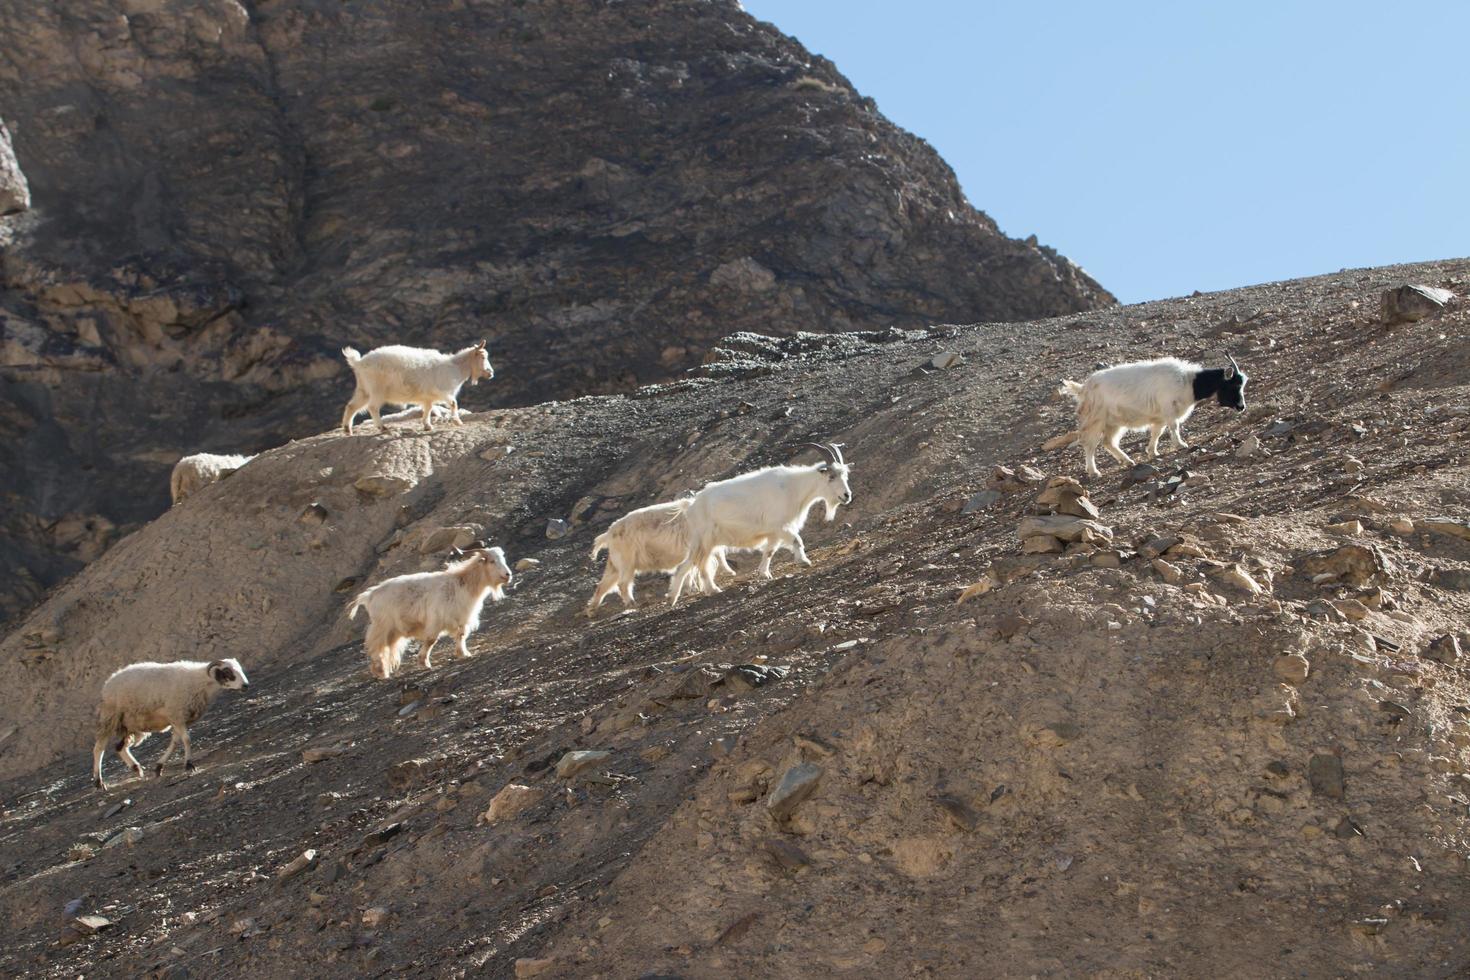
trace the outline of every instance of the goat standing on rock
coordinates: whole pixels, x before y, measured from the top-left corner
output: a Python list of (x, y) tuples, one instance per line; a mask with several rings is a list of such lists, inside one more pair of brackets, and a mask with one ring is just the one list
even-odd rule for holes
[(440, 571), (402, 575), (387, 580), (358, 594), (348, 609), (348, 617), (354, 619), (359, 609), (367, 609), (370, 619), (365, 644), (372, 675), (381, 679), (389, 679), (401, 664), (402, 650), (409, 639), (420, 642), (420, 665), (429, 669), (432, 648), (440, 637), (447, 633), (455, 638), (460, 658), (470, 657), (465, 638), (478, 628), (480, 613), (488, 595), (500, 600), (513, 576), (501, 548), (476, 547)]
[(480, 378), (493, 379), (494, 372), (488, 358), (486, 342), (482, 340), (451, 355), (432, 350), (395, 345), (378, 348), (364, 355), (349, 346), (341, 350), (355, 376), (356, 389), (344, 412), (342, 425), (345, 434), (352, 435), (355, 417), (364, 410), (369, 412), (377, 428), (381, 431), (380, 408), (385, 403), (421, 406), (424, 430), (432, 430), (431, 418), (434, 402), (448, 404), (454, 424), (463, 425), (456, 397), (466, 380), (473, 386)]
[(692, 497), (685, 516), (690, 540), (690, 552), (670, 576), (671, 603), (676, 606), (691, 570), (697, 570), (706, 591), (721, 592), (715, 582), (715, 559), (720, 549), (758, 549), (763, 553), (759, 573), (769, 580), (771, 557), (781, 546), (791, 549), (800, 563), (810, 565), (800, 533), (811, 507), (820, 501), (824, 505), (826, 521), (834, 520), (838, 505), (852, 502), (848, 467), (838, 445), (809, 443), (828, 457), (826, 461), (802, 466), (789, 465), (769, 467), (708, 484)]
[[(1167, 428), (1178, 448), (1189, 448), (1182, 438), (1181, 427), (1199, 402), (1214, 397), (1225, 407), (1245, 411), (1243, 391), (1248, 378), (1229, 354), (1230, 367), (1210, 369), (1172, 357), (1122, 364), (1096, 371), (1082, 383), (1063, 379), (1060, 391), (1078, 402), (1078, 429), (1071, 435), (1082, 447), (1087, 475), (1099, 476), (1095, 454), (1100, 443), (1124, 466), (1134, 462), (1118, 445), (1125, 430), (1149, 430), (1148, 458), (1157, 458), (1159, 438)], [(1048, 449), (1068, 443), (1070, 439), (1063, 437), (1047, 441)]]

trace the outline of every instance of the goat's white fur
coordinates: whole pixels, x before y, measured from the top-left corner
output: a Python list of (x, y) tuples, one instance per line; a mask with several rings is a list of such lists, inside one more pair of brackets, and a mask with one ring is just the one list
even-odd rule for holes
[(1122, 364), (1095, 371), (1082, 383), (1063, 379), (1059, 391), (1077, 401), (1078, 425), (1076, 440), (1082, 445), (1087, 475), (1097, 476), (1096, 451), (1100, 443), (1120, 463), (1132, 466), (1133, 460), (1118, 445), (1125, 431), (1147, 429), (1149, 433), (1148, 458), (1157, 458), (1160, 436), (1168, 429), (1177, 448), (1189, 448), (1182, 436), (1182, 425), (1195, 409), (1194, 378), (1203, 369), (1200, 365), (1171, 357)]
[(459, 657), (470, 657), (465, 638), (478, 629), (481, 610), (488, 595), (499, 601), (513, 576), (501, 548), (477, 549), (441, 570), (397, 576), (359, 593), (348, 609), (348, 618), (355, 618), (359, 609), (366, 609), (371, 620), (364, 643), (373, 676), (387, 680), (400, 667), (403, 648), (410, 639), (420, 643), (420, 663), (426, 668), (431, 667), (431, 652), (438, 639), (445, 634), (454, 636)]
[[(594, 540), (592, 555), (594, 562), (604, 549), (609, 553), (604, 573), (587, 607), (588, 615), (598, 608), (610, 593), (617, 591), (624, 607), (634, 605), (634, 579), (641, 572), (672, 572), (689, 553), (690, 541), (686, 516), (691, 498), (686, 498), (652, 505), (632, 511), (616, 520)], [(733, 573), (725, 558), (724, 548), (715, 550), (716, 563), (726, 572)], [(691, 570), (692, 586), (697, 588), (702, 584)]]
[(424, 430), (430, 430), (434, 402), (447, 404), (454, 424), (463, 424), (456, 397), (464, 383), (477, 384), (480, 378), (492, 379), (495, 375), (482, 340), (451, 355), (427, 349), (395, 345), (378, 348), (365, 355), (348, 346), (341, 351), (355, 377), (356, 388), (344, 412), (342, 426), (345, 434), (352, 435), (354, 419), (365, 409), (381, 431), (380, 407), (386, 403), (421, 406)]
[(133, 664), (114, 672), (103, 684), (93, 752), (93, 777), (96, 787), (105, 788), (101, 772), (103, 756), (109, 745), (122, 761), (142, 778), (144, 769), (129, 750), (142, 742), (152, 733), (172, 730), (169, 745), (155, 766), (159, 776), (177, 744), (182, 744), (186, 772), (193, 769), (187, 726), (197, 721), (222, 689), (245, 689), (249, 683), (238, 661), (233, 658), (208, 662), (184, 661), (169, 663), (145, 662)]
[(784, 547), (792, 550), (797, 561), (810, 565), (800, 533), (812, 505), (822, 502), (826, 521), (834, 520), (839, 504), (851, 501), (848, 465), (837, 461), (813, 464), (773, 466), (708, 484), (692, 497), (686, 515), (690, 537), (690, 552), (671, 575), (670, 590), (672, 604), (677, 604), (690, 570), (697, 570), (707, 590), (720, 592), (714, 580), (713, 558), (717, 549), (760, 549), (763, 555), (759, 570), (763, 578), (771, 578), (770, 563), (775, 550)]
[(199, 453), (183, 457), (173, 467), (170, 480), (171, 504), (176, 505), (189, 495), (208, 485), (225, 478), (250, 461), (254, 456)]

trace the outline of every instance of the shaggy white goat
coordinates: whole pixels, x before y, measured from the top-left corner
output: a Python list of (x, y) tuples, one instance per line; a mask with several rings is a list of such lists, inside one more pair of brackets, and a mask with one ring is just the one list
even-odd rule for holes
[(483, 341), (450, 355), (431, 350), (394, 345), (378, 348), (364, 355), (349, 346), (341, 350), (355, 376), (356, 388), (344, 412), (342, 424), (345, 434), (352, 435), (354, 418), (364, 410), (368, 411), (377, 427), (381, 431), (380, 408), (385, 403), (421, 406), (424, 430), (432, 430), (432, 407), (436, 401), (448, 405), (454, 424), (462, 424), (456, 395), (467, 380), (473, 386), (482, 378), (493, 379), (494, 373)]
[[(586, 608), (589, 617), (613, 591), (617, 591), (624, 607), (634, 605), (634, 579), (639, 572), (671, 572), (688, 555), (690, 544), (686, 514), (692, 497), (639, 508), (619, 518), (594, 540), (592, 555), (594, 562), (604, 549), (609, 554), (602, 578)], [(723, 547), (715, 550), (715, 558), (720, 568), (729, 573), (734, 573), (726, 561)], [(698, 588), (701, 584), (692, 571), (695, 580), (693, 586)]]
[(390, 678), (401, 664), (402, 650), (408, 640), (417, 640), (420, 645), (420, 662), (425, 669), (431, 667), (431, 650), (443, 634), (454, 636), (460, 658), (470, 657), (465, 638), (478, 628), (481, 609), (488, 595), (499, 601), (513, 576), (501, 548), (477, 547), (439, 571), (408, 574), (394, 577), (359, 594), (348, 609), (348, 617), (354, 619), (359, 609), (366, 608), (371, 621), (364, 641), (372, 675), (384, 679)]
[(717, 549), (759, 549), (762, 553), (760, 575), (771, 578), (770, 563), (776, 549), (790, 548), (799, 562), (810, 565), (800, 533), (811, 507), (819, 501), (824, 505), (826, 521), (834, 520), (838, 505), (852, 502), (848, 467), (837, 444), (811, 444), (829, 458), (823, 462), (800, 466), (773, 466), (707, 485), (692, 497), (686, 515), (691, 543), (689, 553), (670, 576), (671, 603), (676, 606), (691, 568), (698, 571), (707, 590), (720, 592), (714, 580), (713, 558)]
[[(1243, 390), (1248, 378), (1231, 356), (1229, 368), (1206, 369), (1197, 364), (1170, 357), (1118, 365), (1094, 372), (1082, 383), (1063, 379), (1060, 391), (1078, 402), (1077, 441), (1081, 444), (1087, 475), (1099, 476), (1095, 454), (1100, 443), (1124, 466), (1134, 462), (1119, 446), (1119, 441), (1126, 430), (1149, 430), (1148, 458), (1157, 458), (1159, 437), (1168, 429), (1176, 446), (1188, 449), (1180, 429), (1199, 402), (1214, 397), (1223, 405), (1241, 411), (1245, 409)], [(1060, 437), (1047, 441), (1049, 447), (1071, 441)]]
[(230, 475), (250, 461), (255, 456), (197, 453), (182, 458), (174, 465), (170, 480), (171, 504), (176, 505), (189, 495)]
[(169, 745), (155, 767), (158, 776), (178, 743), (183, 745), (185, 771), (194, 771), (187, 726), (197, 721), (222, 689), (248, 689), (248, 681), (238, 661), (232, 658), (208, 662), (184, 661), (169, 663), (146, 662), (133, 664), (114, 672), (103, 685), (93, 752), (93, 784), (105, 789), (101, 768), (104, 754), (109, 746), (141, 779), (144, 769), (129, 750), (142, 742), (152, 733), (172, 730)]

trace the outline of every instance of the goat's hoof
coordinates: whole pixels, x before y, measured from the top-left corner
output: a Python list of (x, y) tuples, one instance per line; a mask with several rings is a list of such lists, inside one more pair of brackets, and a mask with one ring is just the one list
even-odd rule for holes
[(94, 787), (100, 790), (105, 790), (106, 786), (102, 779), (98, 777), (94, 777), (93, 783)]
[[(155, 778), (161, 778), (163, 773), (163, 764), (158, 764), (155, 768)], [(140, 772), (140, 777), (142, 774)]]
[(196, 769), (196, 765), (191, 761), (189, 761), (184, 764), (185, 773), (190, 774), (194, 773)]

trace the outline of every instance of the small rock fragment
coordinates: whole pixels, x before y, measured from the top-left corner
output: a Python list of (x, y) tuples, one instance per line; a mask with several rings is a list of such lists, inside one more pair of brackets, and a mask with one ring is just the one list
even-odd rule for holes
[(1314, 794), (1325, 796), (1334, 799), (1343, 799), (1345, 794), (1345, 784), (1344, 769), (1340, 758), (1332, 754), (1321, 753), (1313, 755), (1309, 760), (1308, 771), (1308, 779)]
[(528, 557), (519, 559), (514, 566), (514, 571), (524, 571), (538, 567), (540, 564), (540, 560)]
[(972, 807), (957, 796), (945, 794), (935, 798), (936, 805), (944, 815), (954, 826), (963, 831), (969, 832), (974, 830), (978, 823), (978, 816)]
[(514, 447), (509, 445), (490, 446), (479, 453), (479, 458), (488, 462), (497, 462), (505, 458), (514, 452)]
[(1002, 494), (999, 490), (991, 489), (985, 489), (977, 492), (969, 497), (962, 506), (961, 513), (967, 515), (991, 507), (1002, 498)]
[(1035, 554), (1058, 553), (1063, 552), (1063, 543), (1057, 538), (1050, 535), (1034, 535), (1022, 539), (1022, 551), (1026, 554)]
[(1416, 527), (1439, 534), (1458, 538), (1462, 540), (1470, 541), (1470, 521), (1445, 517), (1431, 517), (1421, 519), (1416, 522)]
[(329, 515), (327, 509), (318, 502), (312, 502), (305, 507), (297, 519), (301, 523), (311, 525), (319, 525), (324, 523)]
[(564, 537), (569, 533), (571, 526), (568, 521), (558, 518), (552, 518), (547, 521), (545, 532), (545, 536), (551, 540), (558, 540)]
[(543, 795), (542, 791), (526, 785), (511, 783), (502, 788), (491, 801), (483, 816), (484, 823), (492, 825), (502, 820), (511, 819), (523, 812), (541, 799)]
[(103, 849), (109, 849), (121, 845), (131, 846), (141, 841), (145, 837), (142, 829), (135, 827), (130, 827), (122, 830), (110, 838), (102, 845)]
[(1325, 526), (1324, 530), (1328, 533), (1340, 536), (1353, 537), (1361, 536), (1364, 532), (1363, 526), (1359, 520), (1350, 520)]
[(555, 957), (537, 958), (522, 957), (515, 960), (514, 969), (515, 977), (519, 979), (534, 977), (547, 973), (555, 967), (556, 961)]
[(784, 870), (796, 871), (811, 864), (810, 859), (801, 848), (787, 841), (779, 839), (770, 839), (765, 842), (763, 846), (767, 854)]
[(610, 758), (612, 752), (599, 750), (578, 750), (568, 752), (557, 762), (556, 769), (557, 775), (562, 778), (570, 778)]
[(1293, 653), (1277, 657), (1273, 665), (1273, 671), (1278, 678), (1288, 684), (1299, 685), (1307, 679), (1310, 673), (1310, 663), (1307, 657), (1299, 653)]
[(1387, 324), (1416, 322), (1440, 311), (1456, 297), (1450, 290), (1418, 284), (1408, 284), (1386, 290), (1381, 295), (1381, 309), (1383, 322)]
[(1028, 516), (1022, 520), (1018, 528), (1018, 537), (1023, 540), (1036, 536), (1050, 536), (1065, 542), (1082, 541), (1088, 543), (1100, 544), (1111, 543), (1113, 536), (1112, 529), (1095, 521), (1067, 515)]
[(371, 496), (386, 497), (400, 494), (412, 488), (413, 484), (406, 479), (378, 474), (374, 474), (359, 478), (354, 484), (355, 488), (361, 492)]
[(1461, 648), (1457, 636), (1453, 634), (1444, 634), (1432, 641), (1425, 650), (1422, 658), (1446, 664), (1456, 664), (1461, 657)]
[(1165, 583), (1178, 586), (1183, 580), (1183, 572), (1176, 566), (1161, 558), (1154, 558), (1150, 565)]
[(389, 908), (385, 906), (375, 906), (364, 910), (361, 916), (362, 924), (370, 928), (377, 928), (387, 921), (390, 914)]
[(795, 811), (815, 790), (824, 773), (823, 767), (804, 761), (793, 766), (783, 774), (767, 800), (767, 810), (777, 821), (787, 820)]
[(955, 351), (946, 351), (934, 356), (929, 362), (929, 366), (935, 369), (943, 370), (955, 367), (964, 363), (964, 357)]
[(308, 849), (277, 872), (276, 881), (282, 883), (315, 866), (317, 862), (318, 852), (314, 849)]

